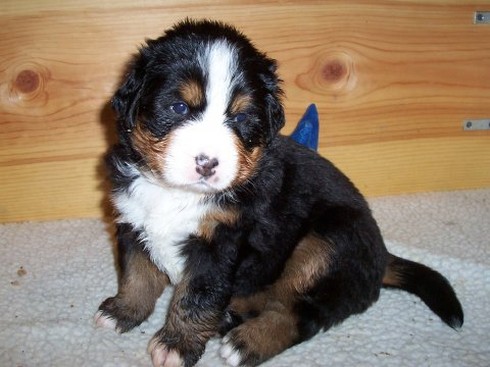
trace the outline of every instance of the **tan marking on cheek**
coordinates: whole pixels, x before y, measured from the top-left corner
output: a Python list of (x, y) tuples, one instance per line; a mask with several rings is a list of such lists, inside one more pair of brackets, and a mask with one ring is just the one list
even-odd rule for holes
[(198, 236), (202, 237), (208, 241), (211, 241), (213, 237), (216, 226), (221, 223), (225, 224), (229, 226), (233, 225), (238, 220), (239, 214), (236, 210), (225, 210), (217, 209), (206, 214), (202, 220), (198, 229)]
[(133, 131), (131, 138), (133, 145), (137, 152), (141, 154), (151, 171), (161, 175), (164, 170), (164, 159), (167, 154), (168, 145), (172, 135), (170, 134), (160, 139), (155, 137), (149, 132), (143, 129), (140, 123), (138, 123)]
[(230, 108), (230, 113), (233, 115), (245, 111), (249, 107), (252, 102), (252, 98), (248, 95), (244, 94), (238, 94), (233, 100), (231, 105)]
[(232, 183), (232, 186), (241, 184), (247, 181), (254, 173), (257, 167), (258, 163), (262, 155), (262, 147), (255, 147), (249, 152), (237, 138), (235, 143), (238, 153), (238, 172), (235, 178)]
[(204, 103), (204, 91), (202, 85), (198, 82), (194, 80), (189, 80), (181, 85), (179, 89), (180, 94), (184, 102), (185, 102), (190, 106), (194, 108), (200, 106)]

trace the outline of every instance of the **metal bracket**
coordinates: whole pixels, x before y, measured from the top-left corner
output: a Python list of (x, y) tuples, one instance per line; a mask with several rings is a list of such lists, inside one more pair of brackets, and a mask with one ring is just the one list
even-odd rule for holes
[(463, 124), (463, 129), (467, 131), (484, 130), (490, 130), (490, 119), (478, 119), (476, 120), (473, 119), (469, 120), (465, 120)]
[(476, 11), (474, 14), (474, 24), (490, 24), (490, 11)]

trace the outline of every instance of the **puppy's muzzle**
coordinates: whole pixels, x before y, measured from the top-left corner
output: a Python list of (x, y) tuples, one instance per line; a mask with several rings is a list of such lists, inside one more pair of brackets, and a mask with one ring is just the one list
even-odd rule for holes
[(219, 162), (217, 158), (211, 158), (209, 157), (205, 154), (200, 154), (195, 158), (196, 166), (196, 172), (202, 176), (207, 179), (208, 178), (214, 175), (217, 172), (213, 169), (219, 165)]

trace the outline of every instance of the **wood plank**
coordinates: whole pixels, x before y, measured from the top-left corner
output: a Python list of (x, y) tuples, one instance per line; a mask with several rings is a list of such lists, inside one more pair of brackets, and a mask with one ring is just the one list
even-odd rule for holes
[[(488, 186), (489, 172), (485, 167), (490, 167), (490, 154), (474, 157), (475, 150), (486, 151), (489, 140), (485, 137), (468, 137), (464, 139), (455, 138), (412, 140), (397, 142), (369, 143), (356, 146), (341, 146), (328, 148), (327, 157), (346, 173), (356, 184), (361, 191), (371, 196), (439, 190), (443, 185), (445, 190), (470, 189)], [(49, 162), (35, 163), (5, 167), (0, 171), (0, 191), (3, 195), (0, 204), (0, 218), (7, 222), (11, 217), (17, 220), (36, 220), (59, 219), (72, 217), (90, 217), (110, 213), (111, 209), (106, 195), (107, 190), (100, 167), (100, 159), (84, 159), (61, 162)]]
[[(145, 38), (158, 36), (164, 28), (187, 16), (218, 18), (236, 25), (252, 38), (258, 47), (278, 59), (287, 97), (285, 103), (288, 122), (283, 132), (289, 133), (309, 103), (316, 102), (321, 115), (320, 152), (332, 158), (354, 178), (369, 196), (419, 191), (490, 186), (490, 166), (487, 160), (473, 158), (490, 156), (489, 132), (464, 132), (461, 127), (464, 119), (490, 117), (490, 27), (472, 25), (473, 10), (490, 7), (490, 1), (318, 1), (257, 2), (236, 0), (223, 4), (219, 1), (125, 1), (104, 2), (5, 0), (0, 4), (0, 194), (0, 221), (100, 215), (100, 192), (93, 174), (95, 164), (114, 139), (111, 110), (106, 106), (123, 72), (125, 63)], [(50, 203), (62, 197), (66, 207), (46, 203), (46, 199), (29, 189), (30, 185), (49, 187)], [(458, 177), (434, 176), (437, 164), (441, 171), (457, 173)], [(426, 169), (401, 169), (410, 162), (410, 167), (431, 167)], [(391, 180), (383, 179), (382, 172), (386, 172)], [(73, 197), (71, 189), (83, 196)], [(59, 183), (70, 182), (66, 188)]]
[(485, 136), (470, 136), (463, 138), (455, 138), (451, 137), (368, 143), (355, 146), (339, 146), (327, 149), (327, 157), (345, 172), (362, 192), (370, 196), (376, 196), (429, 191), (468, 189), (474, 189), (489, 186), (490, 168), (490, 154), (475, 156), (475, 152), (483, 152), (488, 151), (489, 139)]
[(2, 167), (0, 171), (0, 190), (1, 194), (0, 209), (0, 219), (4, 221), (33, 220), (47, 220), (80, 217), (88, 217), (101, 216), (108, 207), (101, 173), (98, 169), (100, 160), (96, 159), (75, 159), (66, 161), (48, 162), (39, 162)]

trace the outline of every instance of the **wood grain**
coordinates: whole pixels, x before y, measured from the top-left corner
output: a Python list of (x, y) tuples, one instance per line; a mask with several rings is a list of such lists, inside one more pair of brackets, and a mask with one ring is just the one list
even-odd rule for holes
[(289, 133), (309, 103), (316, 102), (321, 115), (320, 152), (344, 169), (367, 195), (386, 195), (433, 190), (448, 190), (490, 186), (490, 134), (486, 132), (463, 132), (461, 123), (468, 118), (490, 118), (490, 26), (473, 25), (473, 11), (490, 9), (490, 1), (281, 1), (176, 1), (107, 1), (3, 0), (0, 6), (0, 156), (0, 221), (33, 220), (100, 216), (105, 207), (103, 177), (99, 165), (103, 153), (114, 140), (111, 112), (107, 104), (120, 79), (129, 57), (147, 37), (155, 37), (177, 20), (188, 17), (220, 19), (235, 24), (251, 37), (258, 47), (277, 59), (287, 96), (285, 103), (288, 122), (283, 132)]

